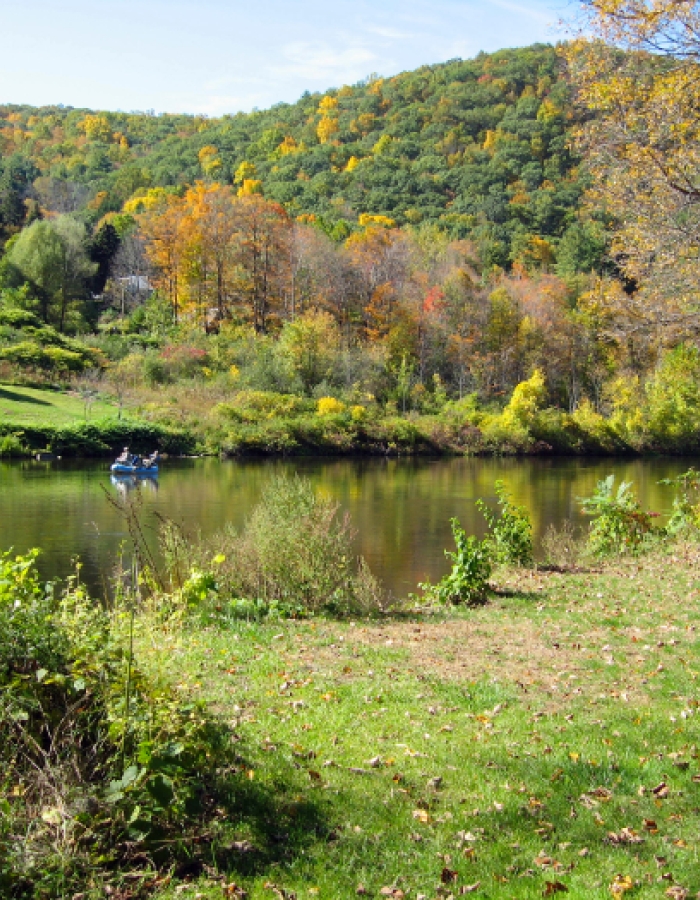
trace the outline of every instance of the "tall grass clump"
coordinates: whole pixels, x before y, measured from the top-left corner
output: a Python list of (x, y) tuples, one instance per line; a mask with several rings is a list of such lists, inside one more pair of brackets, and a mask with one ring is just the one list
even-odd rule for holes
[(324, 612), (332, 614), (363, 614), (381, 610), (383, 603), (382, 589), (362, 558), (357, 558), (353, 549), (354, 534), (348, 514), (342, 514), (337, 502), (317, 494), (307, 479), (280, 475), (271, 481), (242, 531), (226, 530), (211, 539), (190, 541), (169, 522), (164, 529), (163, 543), (171, 585), (189, 603), (220, 614), (236, 616), (306, 616)]

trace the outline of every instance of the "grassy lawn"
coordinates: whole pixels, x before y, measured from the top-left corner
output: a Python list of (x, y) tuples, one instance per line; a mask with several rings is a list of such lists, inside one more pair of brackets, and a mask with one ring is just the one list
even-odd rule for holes
[[(21, 386), (0, 384), (0, 421), (6, 419), (14, 424), (30, 426), (59, 426), (84, 421), (86, 417), (85, 403), (77, 393), (38, 389)], [(98, 399), (90, 405), (88, 412), (88, 421), (99, 418), (116, 417), (117, 409), (115, 405)]]
[(619, 562), (602, 570), (567, 574), (525, 572), (502, 577), (498, 595), (482, 609), (409, 620), (343, 623), (324, 620), (259, 625), (243, 623), (191, 632), (174, 656), (183, 691), (206, 698), (236, 731), (240, 756), (230, 777), (231, 789), (192, 863), (161, 882), (162, 897), (232, 897), (267, 898), (445, 897), (539, 898), (567, 892), (571, 898), (694, 898), (700, 889), (700, 716), (698, 708), (700, 549), (680, 546), (673, 554)]

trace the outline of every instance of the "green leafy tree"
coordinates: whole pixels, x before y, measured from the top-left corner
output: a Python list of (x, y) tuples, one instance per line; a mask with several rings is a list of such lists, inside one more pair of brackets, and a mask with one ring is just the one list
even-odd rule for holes
[(68, 216), (63, 216), (51, 221), (37, 220), (21, 232), (8, 252), (8, 263), (35, 290), (41, 317), (46, 323), (55, 324), (60, 331), (64, 331), (71, 313), (84, 307), (88, 297), (88, 280), (95, 272), (96, 266), (88, 257), (85, 246), (85, 229), (80, 223)]

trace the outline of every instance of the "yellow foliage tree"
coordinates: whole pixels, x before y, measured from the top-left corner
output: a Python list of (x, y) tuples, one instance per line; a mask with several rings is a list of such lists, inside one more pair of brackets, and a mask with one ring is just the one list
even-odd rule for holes
[(696, 115), (700, 100), (700, 6), (692, 0), (594, 0), (583, 3), (583, 20), (578, 38), (563, 48), (571, 80), (586, 123), (576, 132), (578, 150), (584, 154), (592, 176), (591, 205), (606, 208), (615, 221), (612, 251), (626, 277), (639, 288), (624, 301), (631, 326), (656, 325), (667, 334), (698, 320), (697, 309), (700, 290), (700, 259), (697, 236), (700, 225), (700, 118)]
[(245, 181), (257, 179), (257, 171), (255, 165), (247, 161), (243, 161), (236, 170), (234, 177), (234, 184), (242, 185)]
[(245, 197), (255, 195), (261, 195), (263, 191), (262, 181), (257, 179), (245, 179), (239, 188), (238, 193), (238, 197)]
[(199, 150), (198, 157), (201, 168), (205, 175), (209, 176), (214, 173), (217, 169), (221, 168), (222, 163), (218, 156), (218, 151), (216, 147), (212, 145), (206, 145)]
[(88, 114), (78, 125), (83, 130), (89, 141), (101, 141), (106, 143), (111, 141), (113, 136), (113, 132), (109, 122), (105, 116)]
[(317, 128), (317, 133), (320, 143), (327, 143), (339, 130), (339, 126), (337, 121), (335, 118), (323, 117), (320, 121)]

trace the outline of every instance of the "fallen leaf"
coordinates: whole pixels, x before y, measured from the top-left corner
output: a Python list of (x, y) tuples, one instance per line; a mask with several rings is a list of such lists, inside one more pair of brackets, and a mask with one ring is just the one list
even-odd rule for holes
[(543, 897), (548, 897), (556, 893), (563, 892), (568, 892), (568, 888), (562, 883), (558, 881), (553, 882), (545, 882), (545, 887), (543, 893)]
[(430, 817), (427, 811), (422, 809), (414, 810), (412, 814), (413, 818), (425, 824), (430, 821)]
[(625, 892), (632, 890), (634, 886), (634, 884), (630, 876), (626, 875), (625, 876), (617, 874), (610, 886), (610, 892), (615, 898), (619, 898), (623, 896)]
[(481, 884), (479, 881), (475, 883), (470, 885), (465, 885), (460, 888), (459, 894), (464, 895), (475, 892), (480, 888)]
[(655, 820), (645, 818), (643, 821), (644, 823), (644, 828), (652, 834), (657, 834), (658, 830), (657, 824)]
[(234, 900), (245, 900), (248, 896), (247, 892), (242, 888), (233, 883), (229, 884), (224, 886), (223, 889), (224, 896), (228, 898), (234, 898)]
[(665, 893), (665, 897), (671, 898), (671, 900), (685, 900), (689, 895), (689, 891), (685, 888), (679, 885), (675, 885), (668, 888)]
[(296, 900), (296, 894), (293, 892), (288, 892), (285, 890), (270, 882), (266, 882), (264, 885), (264, 889), (272, 891), (279, 900)]
[(448, 867), (443, 867), (440, 877), (442, 884), (448, 884), (452, 883), (456, 881), (458, 877), (458, 872), (454, 870), (449, 869)]
[(609, 801), (612, 797), (612, 792), (604, 787), (599, 787), (587, 793), (589, 794), (587, 795), (598, 798), (604, 801)]
[(658, 785), (652, 789), (652, 793), (656, 796), (657, 799), (663, 799), (667, 798), (669, 794), (669, 790), (667, 784), (664, 782), (662, 782)]
[(619, 833), (609, 832), (605, 841), (613, 845), (632, 844), (638, 844), (643, 843), (643, 839), (632, 829), (625, 827)]

